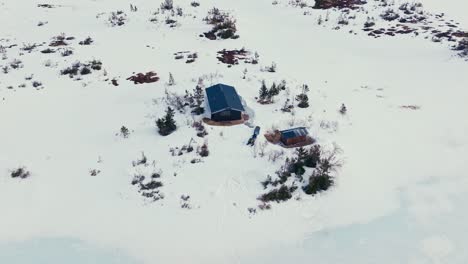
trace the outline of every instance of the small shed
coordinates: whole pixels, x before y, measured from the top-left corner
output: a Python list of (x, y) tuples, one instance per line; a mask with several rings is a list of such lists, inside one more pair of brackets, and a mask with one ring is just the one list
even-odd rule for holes
[(289, 129), (281, 131), (280, 132), (281, 136), (280, 140), (284, 145), (289, 146), (304, 142), (307, 142), (309, 137), (309, 133), (305, 127), (298, 127), (296, 128)]
[(206, 98), (205, 102), (207, 102), (205, 107), (206, 113), (211, 120), (220, 122), (224, 121), (228, 121), (241, 120), (244, 111), (245, 111), (240, 97), (233, 86), (222, 84), (218, 84), (213, 86), (206, 88)]

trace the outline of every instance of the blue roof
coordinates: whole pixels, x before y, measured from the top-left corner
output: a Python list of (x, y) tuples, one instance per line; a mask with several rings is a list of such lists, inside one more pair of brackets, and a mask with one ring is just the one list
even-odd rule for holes
[(236, 91), (234, 87), (227, 85), (222, 84), (218, 84), (207, 88), (206, 91), (208, 101), (211, 112), (214, 113), (227, 109), (231, 109), (241, 111), (245, 111), (239, 96)]
[(297, 137), (302, 136), (307, 136), (308, 134), (308, 132), (306, 128), (304, 127), (296, 127), (298, 128), (294, 128), (286, 130), (280, 131), (283, 139), (288, 139)]

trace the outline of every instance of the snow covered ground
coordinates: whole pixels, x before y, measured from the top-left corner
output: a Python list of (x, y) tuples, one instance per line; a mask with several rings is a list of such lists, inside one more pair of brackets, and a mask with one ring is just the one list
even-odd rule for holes
[[(56, 8), (39, 8), (40, 1), (0, 0), (0, 46), (19, 45), (8, 49), (0, 67), (19, 58), (24, 67), (0, 74), (0, 263), (62, 263), (68, 254), (79, 263), (278, 263), (286, 262), (307, 263), (464, 263), (468, 260), (466, 231), (468, 227), (468, 179), (466, 173), (468, 157), (468, 120), (464, 116), (467, 112), (468, 62), (458, 57), (446, 42), (435, 43), (421, 37), (402, 35), (374, 39), (364, 34), (350, 35), (347, 27), (337, 30), (316, 24), (321, 10), (310, 10), (311, 15), (303, 15), (304, 9), (290, 7), (285, 0), (274, 6), (268, 0), (200, 0), (200, 7), (192, 7), (189, 1), (174, 1), (184, 9), (185, 17), (177, 17), (178, 26), (172, 28), (165, 24), (166, 14), (158, 15), (159, 23), (149, 22), (161, 2), (112, 0), (48, 1)], [(158, 135), (154, 122), (165, 113), (165, 90), (181, 94), (192, 90), (203, 75), (207, 86), (220, 82), (233, 85), (255, 114), (253, 124), (266, 129), (303, 125), (325, 146), (335, 143), (342, 149), (343, 166), (337, 174), (335, 187), (314, 197), (297, 191), (289, 202), (271, 204), (272, 210), (259, 210), (257, 197), (264, 192), (260, 182), (282, 165), (281, 161), (273, 162), (258, 154), (265, 141), (261, 136), (255, 148), (244, 146), (253, 129), (246, 126), (206, 127), (209, 134), (203, 139), (195, 136), (191, 114), (176, 113), (177, 131), (166, 137)], [(131, 183), (135, 169), (131, 163), (141, 157), (141, 151), (161, 174), (163, 199), (153, 202), (146, 201)], [(198, 36), (211, 28), (201, 20), (213, 6), (229, 11), (237, 20), (239, 39), (213, 41)], [(446, 12), (446, 16), (460, 22), (461, 29), (468, 29), (467, 4), (459, 0), (442, 1), (424, 0), (425, 10), (432, 13)], [(217, 50), (243, 48), (260, 54), (259, 65), (241, 63), (229, 68), (216, 60)], [(280, 94), (275, 104), (261, 105), (255, 100), (262, 80), (279, 82), (287, 80), (290, 95)], [(86, 62), (94, 59), (102, 60), (103, 68), (75, 81), (59, 72), (76, 61)], [(309, 84), (310, 108), (296, 108), (294, 117), (279, 110), (286, 99), (297, 94), (302, 84)], [(43, 54), (51, 39), (62, 33), (76, 38), (69, 43), (74, 53), (66, 58), (57, 53)], [(208, 142), (210, 155), (193, 165), (195, 152), (173, 157), (169, 150), (189, 143), (192, 137), (196, 147)], [(136, 85), (125, 79), (135, 72), (145, 72), (156, 71), (162, 80), (150, 84)], [(110, 12), (122, 10), (128, 15), (126, 25), (112, 28), (107, 22)], [(180, 51), (198, 52), (197, 60), (190, 64), (174, 59), (174, 53)], [(20, 166), (26, 166), (32, 176), (23, 180), (10, 178), (10, 171)], [(30, 53), (21, 50), (24, 44), (45, 42), (44, 46), (38, 47)], [(131, 132), (127, 139), (118, 135), (121, 126), (127, 126)], [(259, 69), (277, 63), (277, 72), (271, 73)], [(89, 35), (95, 42), (88, 46), (77, 44)], [(169, 71), (174, 75), (176, 85), (167, 87)], [(189, 195), (188, 208), (181, 208), (183, 195)], [(343, 102), (349, 112), (343, 116), (337, 112)], [(282, 148), (266, 144), (266, 154)], [(75, 244), (87, 249), (76, 255)], [(89, 176), (91, 169), (101, 171), (96, 177)], [(358, 32), (361, 27), (351, 23), (348, 27)], [(43, 84), (36, 89), (32, 85), (33, 80)], [(130, 12), (130, 4), (137, 6), (138, 11)], [(257, 214), (249, 213), (248, 208), (257, 208)], [(415, 111), (401, 106), (417, 106)], [(114, 77), (120, 86), (110, 84)], [(246, 79), (241, 79), (246, 68)]]

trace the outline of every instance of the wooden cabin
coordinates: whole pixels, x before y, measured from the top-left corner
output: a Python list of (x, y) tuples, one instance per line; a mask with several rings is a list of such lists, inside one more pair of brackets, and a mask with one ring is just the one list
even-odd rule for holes
[(242, 104), (240, 96), (237, 93), (234, 87), (228, 85), (222, 84), (219, 84), (206, 88), (206, 98), (205, 102), (207, 102), (205, 108), (210, 119), (217, 122), (230, 121), (241, 120), (243, 113), (245, 110)]

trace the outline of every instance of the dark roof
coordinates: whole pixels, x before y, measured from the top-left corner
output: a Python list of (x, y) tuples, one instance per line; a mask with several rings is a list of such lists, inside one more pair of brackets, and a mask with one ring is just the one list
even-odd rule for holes
[(212, 113), (215, 113), (227, 109), (231, 109), (241, 111), (245, 111), (239, 96), (236, 91), (234, 87), (222, 84), (217, 84), (206, 89), (207, 98), (208, 100), (210, 109)]
[(306, 128), (304, 127), (296, 127), (298, 128), (294, 128), (286, 130), (280, 131), (283, 139), (288, 139), (297, 137), (302, 136), (307, 136), (308, 134), (308, 132)]

